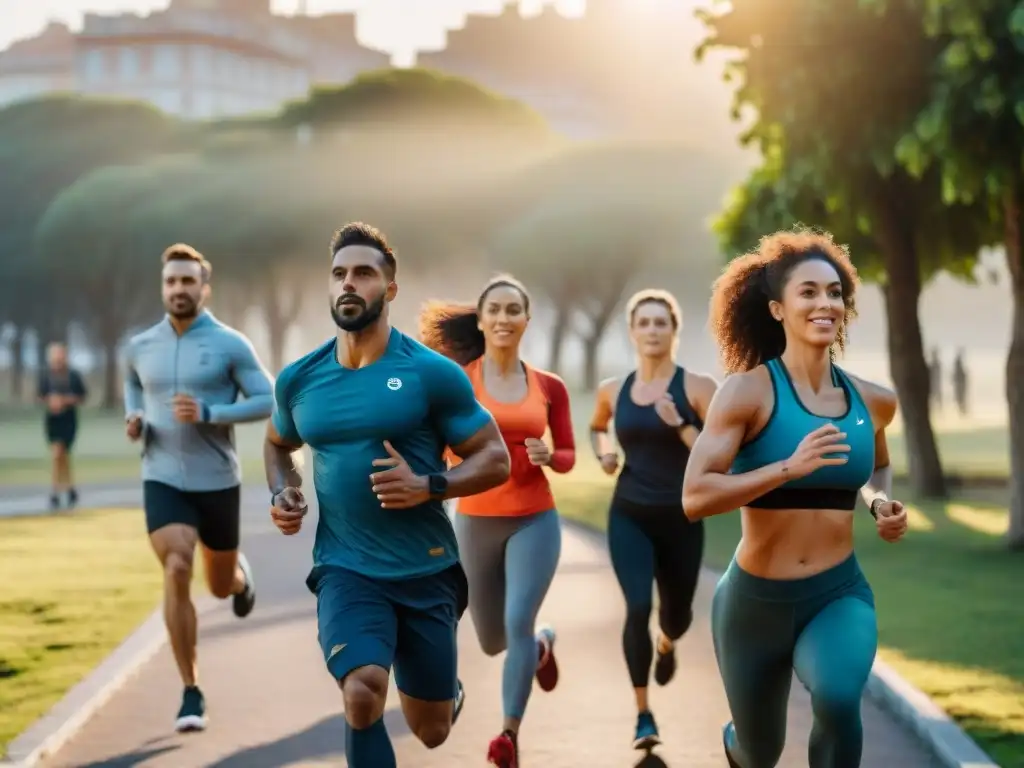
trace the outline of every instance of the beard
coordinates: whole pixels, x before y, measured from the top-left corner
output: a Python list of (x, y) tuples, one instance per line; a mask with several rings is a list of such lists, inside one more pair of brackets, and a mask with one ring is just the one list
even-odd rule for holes
[(177, 319), (185, 320), (196, 317), (200, 310), (201, 306), (201, 301), (188, 296), (175, 297), (166, 303), (165, 307), (169, 315)]
[[(350, 303), (343, 305), (339, 303), (330, 305), (332, 318), (337, 327), (344, 331), (354, 333), (362, 331), (378, 321), (382, 315), (385, 304), (385, 297), (383, 292), (379, 297), (368, 305), (362, 299), (351, 294), (346, 295), (341, 299), (358, 299), (358, 304)], [(342, 306), (358, 306), (360, 311), (352, 315), (346, 315), (342, 313)]]

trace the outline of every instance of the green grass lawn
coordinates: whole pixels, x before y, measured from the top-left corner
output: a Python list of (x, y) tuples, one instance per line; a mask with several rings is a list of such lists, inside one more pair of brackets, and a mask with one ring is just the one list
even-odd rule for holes
[[(857, 526), (857, 553), (876, 595), (882, 657), (941, 706), (1004, 768), (1024, 768), (1024, 642), (1020, 585), (1024, 576), (1024, 557), (1004, 551), (1001, 540), (1008, 518), (1001, 492), (977, 491), (946, 503), (911, 505), (911, 530), (903, 541), (892, 546), (878, 539), (866, 511)], [(601, 475), (588, 455), (570, 476), (556, 478), (556, 498), (563, 514), (604, 529), (612, 480)], [(729, 563), (741, 532), (738, 512), (707, 520), (706, 563), (721, 570)]]
[(59, 700), (75, 684), (100, 663), (158, 605), (162, 591), (162, 575), (146, 539), (141, 510), (118, 510), (85, 511), (72, 516), (41, 517), (0, 520), (0, 685), (0, 757), (12, 739)]
[[(73, 467), (76, 482), (80, 485), (134, 481), (140, 476), (139, 446), (129, 443), (124, 434), (124, 423), (120, 414), (84, 409), (81, 415), (78, 437), (74, 450)], [(33, 411), (0, 408), (0, 488), (48, 486), (50, 482), (50, 469), (48, 449), (44, 441), (42, 417)], [(236, 442), (242, 462), (244, 475), (249, 479), (263, 477), (262, 446), (265, 422), (236, 426)]]

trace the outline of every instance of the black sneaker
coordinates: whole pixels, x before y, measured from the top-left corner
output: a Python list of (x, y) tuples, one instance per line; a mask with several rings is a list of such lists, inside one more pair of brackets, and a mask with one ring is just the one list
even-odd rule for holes
[(60, 498), (59, 494), (53, 492), (50, 496), (49, 502), (50, 510), (54, 512), (58, 511), (61, 507)]
[(233, 596), (233, 612), (238, 618), (243, 618), (250, 614), (255, 604), (256, 596), (254, 581), (251, 569), (246, 557), (239, 551), (238, 558), (238, 565), (242, 572), (245, 579), (245, 587), (243, 591)]
[(189, 686), (184, 689), (182, 701), (175, 723), (175, 731), (182, 732), (201, 731), (206, 729), (207, 721), (204, 695), (197, 686)]
[(661, 652), (660, 647), (657, 651), (657, 656), (654, 671), (654, 678), (657, 684), (661, 686), (667, 685), (673, 678), (677, 668), (677, 664), (675, 652), (675, 645), (666, 653)]
[(67, 499), (68, 507), (72, 508), (76, 507), (79, 499), (78, 491), (74, 488), (70, 488), (67, 493)]
[(465, 703), (465, 694), (464, 687), (460, 679), (457, 682), (458, 688), (454, 702), (452, 718), (452, 726), (456, 723)]

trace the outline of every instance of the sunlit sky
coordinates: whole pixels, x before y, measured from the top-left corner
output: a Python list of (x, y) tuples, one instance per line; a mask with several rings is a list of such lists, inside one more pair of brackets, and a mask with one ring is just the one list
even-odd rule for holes
[[(469, 12), (489, 13), (499, 11), (505, 3), (501, 0), (306, 0), (307, 11), (312, 14), (336, 11), (358, 10), (358, 33), (362, 43), (403, 56), (416, 49), (435, 47), (442, 38), (442, 30), (455, 25)], [(5, 48), (11, 41), (36, 34), (49, 20), (61, 20), (76, 28), (85, 12), (111, 13), (129, 11), (143, 13), (168, 7), (169, 0), (0, 0), (0, 49)], [(577, 15), (583, 11), (586, 0), (520, 0), (520, 11), (529, 14), (535, 13), (550, 4), (566, 15)], [(302, 0), (272, 0), (275, 13), (294, 14)], [(648, 4), (665, 0), (617, 0), (623, 2)]]

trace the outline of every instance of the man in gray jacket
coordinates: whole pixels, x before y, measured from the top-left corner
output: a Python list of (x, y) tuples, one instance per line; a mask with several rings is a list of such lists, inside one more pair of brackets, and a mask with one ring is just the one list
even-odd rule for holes
[(190, 589), (196, 543), (201, 544), (209, 591), (218, 598), (233, 597), (233, 611), (239, 617), (248, 616), (255, 602), (254, 580), (247, 560), (239, 551), (241, 469), (234, 443), (234, 424), (266, 419), (273, 409), (273, 383), (246, 336), (218, 321), (203, 306), (210, 293), (211, 264), (195, 249), (181, 244), (169, 247), (162, 257), (162, 299), (168, 315), (157, 324), (133, 337), (127, 344), (124, 381), (127, 437), (142, 444), (142, 473), (146, 520), (152, 546), (163, 567), (165, 583), (164, 613), (172, 649), (185, 687), (175, 726), (177, 731), (204, 730), (207, 721), (204, 697), (198, 686), (196, 656), (197, 624)]

